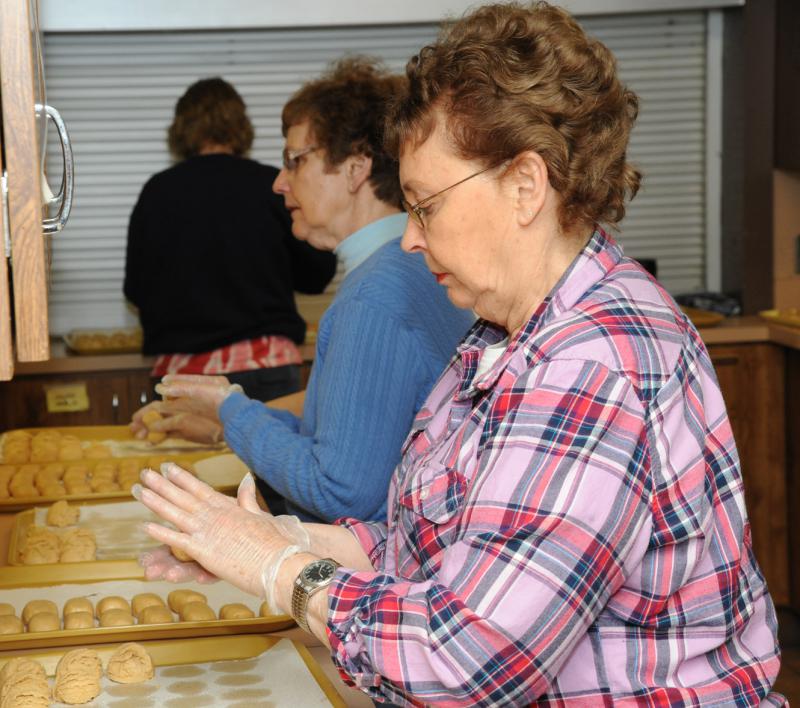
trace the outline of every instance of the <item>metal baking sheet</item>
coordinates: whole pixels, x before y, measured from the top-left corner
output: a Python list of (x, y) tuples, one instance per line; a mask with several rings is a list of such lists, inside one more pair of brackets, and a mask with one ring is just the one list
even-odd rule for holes
[[(141, 642), (153, 660), (155, 671), (153, 679), (137, 684), (117, 684), (104, 677), (101, 681), (101, 693), (91, 702), (83, 705), (99, 708), (124, 705), (145, 708), (160, 706), (195, 708), (202, 706), (247, 706), (251, 708), (264, 708), (282, 705), (310, 707), (332, 706), (342, 708), (346, 705), (320, 667), (303, 645), (287, 639), (250, 635), (225, 637)], [(65, 650), (26, 653), (27, 657), (42, 664), (52, 685), (57, 664)], [(95, 647), (104, 666), (118, 645), (100, 645)], [(0, 658), (0, 668), (11, 657)]]

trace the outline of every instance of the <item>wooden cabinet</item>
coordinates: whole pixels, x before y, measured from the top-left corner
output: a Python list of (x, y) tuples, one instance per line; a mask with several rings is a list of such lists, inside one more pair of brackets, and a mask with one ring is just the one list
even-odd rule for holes
[(709, 349), (728, 411), (738, 450), (745, 488), (745, 499), (751, 526), (755, 554), (767, 580), (772, 597), (777, 605), (788, 605), (790, 600), (787, 488), (786, 387), (786, 349), (777, 345), (766, 343), (729, 345), (711, 345)]
[[(102, 372), (88, 372), (52, 375), (19, 376), (12, 381), (0, 383), (0, 430), (28, 427), (82, 425), (115, 425), (128, 423), (133, 413), (144, 404), (154, 399), (154, 381), (146, 370), (118, 370)], [(88, 410), (73, 412), (48, 412), (47, 397), (48, 389), (66, 385), (84, 386), (88, 401)]]
[(778, 0), (776, 8), (775, 82), (775, 166), (789, 170), (800, 171), (800, 92), (798, 88), (800, 84), (800, 4), (795, 0)]

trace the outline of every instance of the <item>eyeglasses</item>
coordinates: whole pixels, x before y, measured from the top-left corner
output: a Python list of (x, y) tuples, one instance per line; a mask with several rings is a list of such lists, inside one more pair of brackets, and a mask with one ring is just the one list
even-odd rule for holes
[(284, 147), (282, 158), (283, 167), (288, 171), (291, 172), (295, 171), (299, 166), (301, 158), (310, 153), (320, 148), (314, 145), (292, 150)]
[(425, 229), (426, 227), (424, 219), (425, 213), (425, 205), (435, 198), (461, 184), (493, 168), (495, 166), (490, 166), (470, 175), (463, 179), (427, 197), (412, 205), (405, 199), (402, 200), (403, 207), (414, 221), (420, 228)]

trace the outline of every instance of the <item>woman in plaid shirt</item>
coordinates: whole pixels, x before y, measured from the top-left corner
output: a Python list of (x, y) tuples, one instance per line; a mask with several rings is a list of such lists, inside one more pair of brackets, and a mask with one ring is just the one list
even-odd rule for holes
[(378, 700), (404, 705), (588, 705), (712, 706), (782, 704), (783, 698), (769, 692), (780, 667), (774, 608), (752, 551), (736, 446), (712, 365), (701, 339), (667, 293), (596, 224), (618, 224), (641, 176), (626, 161), (627, 140), (637, 114), (637, 98), (617, 80), (614, 58), (564, 11), (539, 2), (531, 7), (500, 5), (482, 7), (452, 26), (408, 63), (409, 88), (388, 124), (388, 141), (397, 151), (409, 220), (402, 244), (407, 251), (420, 252), (455, 305), (473, 308), (481, 318), (459, 347), (413, 424), (389, 492), (388, 525), (344, 519), (335, 527), (308, 524), (290, 539), (253, 504), (251, 483), (243, 484), (237, 503), (214, 493), (177, 468), (143, 475), (142, 501), (181, 529), (151, 526), (152, 536), (188, 552), (209, 570), (256, 594), (265, 594), (327, 644), (344, 679)]

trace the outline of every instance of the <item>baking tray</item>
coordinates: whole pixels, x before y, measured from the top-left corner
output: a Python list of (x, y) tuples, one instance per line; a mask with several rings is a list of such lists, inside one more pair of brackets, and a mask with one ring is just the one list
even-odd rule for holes
[(795, 327), (800, 327), (800, 309), (796, 308), (781, 309), (774, 309), (758, 312), (761, 317), (775, 323)]
[(141, 352), (143, 341), (143, 334), (141, 328), (119, 328), (115, 329), (75, 329), (63, 336), (63, 340), (68, 348), (74, 353), (81, 355), (97, 355)]
[(14, 518), (9, 536), (8, 561), (9, 566), (37, 567), (42, 574), (48, 573), (56, 579), (64, 579), (63, 569), (68, 566), (68, 578), (78, 580), (101, 580), (143, 577), (143, 570), (138, 564), (137, 559), (142, 552), (160, 545), (141, 528), (141, 524), (147, 521), (162, 522), (157, 516), (137, 501), (121, 502), (76, 504), (81, 514), (77, 524), (66, 528), (78, 527), (90, 530), (94, 533), (97, 544), (96, 560), (64, 564), (41, 564), (34, 566), (26, 566), (20, 558), (29, 527), (33, 525), (47, 527), (58, 533), (61, 529), (46, 525), (47, 508), (38, 507), (17, 513)]
[[(283, 638), (252, 635), (236, 635), (227, 637), (141, 641), (156, 667), (154, 679), (138, 684), (117, 684), (104, 677), (101, 682), (102, 693), (89, 704), (96, 707), (132, 705), (139, 707), (163, 705), (209, 706), (246, 706), (252, 707), (281, 705), (346, 707), (345, 703), (319, 665), (302, 644)], [(43, 666), (52, 684), (57, 664), (65, 650), (25, 652), (26, 657), (37, 661)], [(93, 645), (105, 666), (118, 644)], [(13, 656), (0, 657), (0, 668)]]
[[(54, 647), (87, 645), (108, 642), (120, 642), (254, 633), (261, 634), (288, 628), (294, 624), (293, 619), (285, 614), (247, 619), (192, 621), (175, 621), (169, 624), (134, 625), (118, 627), (94, 627), (90, 628), (0, 635), (0, 652)], [(16, 583), (9, 583), (5, 568), (0, 570), (0, 584), (2, 588), (2, 601), (14, 606), (16, 616), (20, 617), (26, 602), (36, 599), (51, 599), (61, 611), (66, 600), (75, 597), (86, 596), (95, 604), (104, 597), (118, 595), (130, 600), (138, 593), (157, 593), (166, 602), (169, 592), (179, 589), (193, 589), (207, 596), (209, 606), (218, 614), (221, 605), (238, 602), (245, 604), (258, 615), (261, 601), (224, 581), (207, 584), (193, 582), (177, 584), (164, 581), (147, 581), (135, 579), (85, 583), (76, 582), (56, 584), (39, 582), (36, 565), (12, 570), (24, 570), (30, 577), (26, 580), (18, 577)]]

